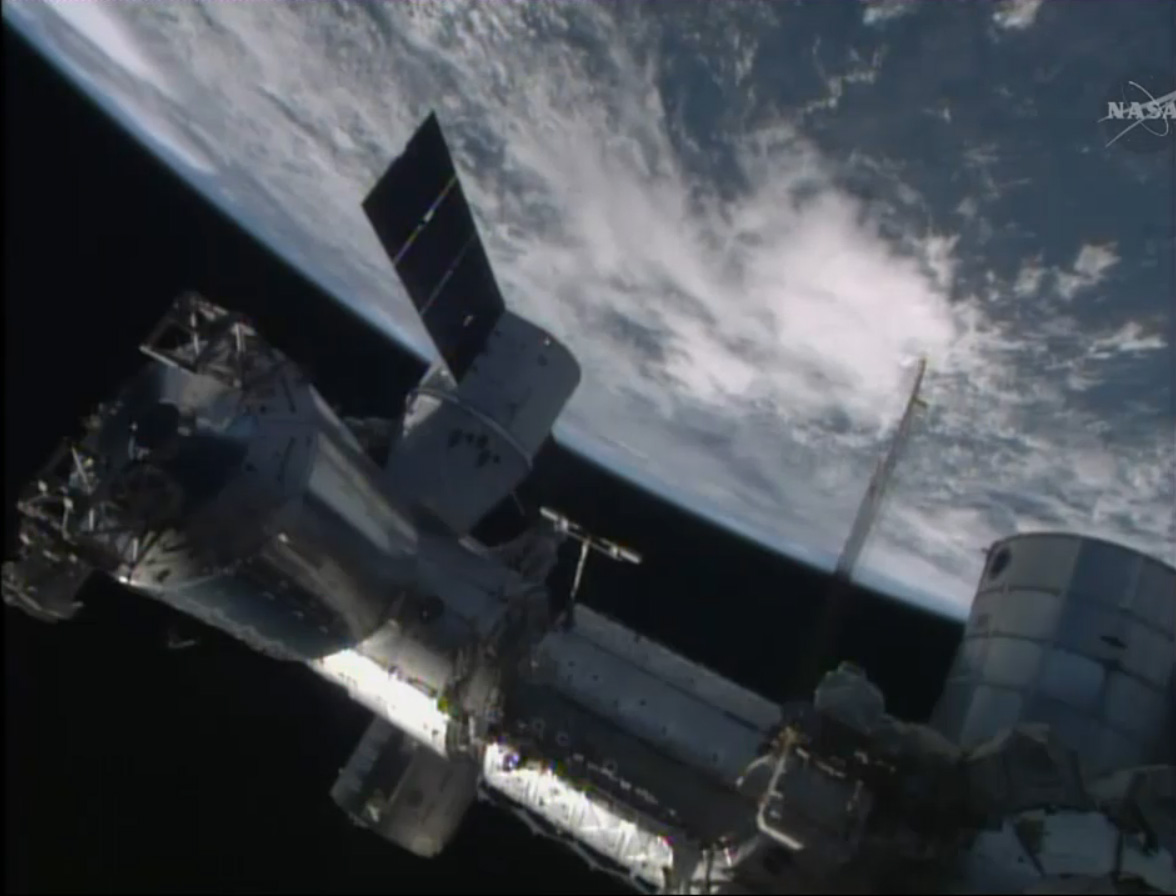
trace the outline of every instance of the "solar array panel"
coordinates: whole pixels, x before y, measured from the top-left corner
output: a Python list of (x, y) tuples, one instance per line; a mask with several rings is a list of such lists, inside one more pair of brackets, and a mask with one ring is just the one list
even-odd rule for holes
[(411, 138), (403, 153), (394, 160), (363, 202), (363, 208), (434, 343), (459, 382), (485, 344), (505, 306), (436, 116), (431, 113)]

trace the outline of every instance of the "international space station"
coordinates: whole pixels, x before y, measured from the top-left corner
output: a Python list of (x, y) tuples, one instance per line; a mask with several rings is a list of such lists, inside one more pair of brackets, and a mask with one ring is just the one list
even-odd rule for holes
[[(590, 552), (635, 564), (637, 552), (589, 534), (558, 512), (544, 507), (524, 533), (502, 544), (481, 544), (472, 534), (478, 522), (515, 493), (581, 378), (577, 360), (559, 340), (505, 306), (438, 121), (430, 115), (367, 196), (362, 206), (441, 358), (411, 391), (397, 420), (344, 420), (303, 373), (241, 316), (193, 294), (181, 296), (143, 344), (146, 366), (84, 420), (19, 497), (19, 549), (3, 568), (4, 600), (41, 620), (67, 620), (79, 610), (78, 591), (91, 575), (106, 575), (278, 659), (306, 664), (372, 711), (373, 721), (338, 776), (331, 796), (353, 821), (418, 856), (441, 856), (473, 801), (489, 800), (641, 891), (668, 893), (1175, 893), (1176, 570), (1126, 547), (1066, 533), (1017, 534), (990, 547), (964, 638), (930, 722), (907, 722), (888, 714), (883, 693), (854, 665), (817, 660), (812, 699), (783, 703), (751, 692), (548, 586), (561, 543), (579, 542), (578, 581)], [(856, 554), (878, 502), (869, 498), (849, 540), (842, 577)]]

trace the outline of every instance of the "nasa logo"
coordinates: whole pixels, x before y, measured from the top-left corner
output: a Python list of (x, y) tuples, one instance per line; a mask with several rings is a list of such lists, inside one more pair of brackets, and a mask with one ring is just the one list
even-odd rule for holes
[(1104, 134), (1104, 148), (1118, 146), (1133, 152), (1146, 153), (1155, 152), (1172, 146), (1176, 123), (1176, 77), (1156, 71), (1144, 71), (1121, 79), (1113, 85), (1104, 97), (1101, 117), (1097, 120)]

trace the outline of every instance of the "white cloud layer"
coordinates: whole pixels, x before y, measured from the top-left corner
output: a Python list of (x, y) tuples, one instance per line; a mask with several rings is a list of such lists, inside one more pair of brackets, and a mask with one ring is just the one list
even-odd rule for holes
[(863, 19), (864, 24), (871, 26), (881, 25), (914, 12), (918, 3), (924, 0), (866, 0), (864, 4)]
[[(845, 188), (841, 160), (823, 152), (805, 130), (810, 116), (831, 114), (851, 92), (867, 90), (886, 59), (850, 54), (838, 65), (812, 57), (824, 89), (792, 113), (767, 104), (733, 118), (719, 137), (685, 127), (683, 109), (665, 88), (658, 25), (637, 15), (622, 22), (601, 6), (467, 3), (454, 4), (124, 4), (95, 19), (65, 15), (125, 69), (159, 84), (154, 58), (186, 95), (187, 146), (201, 146), (198, 169), (219, 174), (210, 188), (337, 295), (422, 347), (428, 345), (358, 207), (363, 194), (430, 107), (439, 111), (508, 301), (567, 341), (584, 364), (584, 381), (560, 429), (571, 442), (724, 523), (829, 566), (905, 399), (916, 358), (932, 360), (925, 393), (931, 405), (900, 465), (893, 496), (863, 559), (864, 576), (964, 612), (988, 542), (1014, 531), (1043, 527), (1098, 532), (1173, 560), (1173, 432), (1170, 425), (1113, 423), (1082, 400), (1127, 358), (1167, 348), (1167, 328), (1120, 314), (1093, 340), (1073, 318), (1056, 313), (1039, 329), (1026, 328), (1028, 309), (1081, 303), (1111, 283), (1120, 256), (1110, 241), (1075, 243), (1069, 265), (1049, 266), (1033, 251), (1003, 275), (989, 256), (987, 206), (1029, 178), (997, 179), (997, 148), (977, 145), (960, 164), (978, 186), (955, 205), (961, 230), (927, 222), (925, 195), (895, 176), (883, 194), (867, 199)], [(727, 86), (753, 98), (754, 28), (730, 38), (730, 58), (712, 63)], [(1002, 28), (1027, 29), (1040, 3), (1004, 3), (992, 16)], [(867, 25), (910, 12), (906, 4), (868, 4)], [(100, 31), (105, 17), (116, 18), (127, 31)]]
[[(70, 26), (73, 37), (81, 37), (91, 53), (77, 52), (77, 42), (53, 47), (65, 68), (113, 113), (172, 161), (190, 172), (208, 175), (215, 173), (215, 164), (202, 146), (195, 127), (190, 124), (185, 128), (177, 123), (185, 118), (181, 96), (168, 76), (136, 42), (132, 33), (111, 6), (85, 0), (35, 0)], [(10, 9), (18, 22), (33, 12), (30, 0), (19, 0)], [(115, 70), (101, 64), (101, 59), (115, 63)], [(34, 39), (48, 37), (34, 32)], [(58, 43), (49, 37), (49, 44)]]
[(1044, 0), (1001, 0), (996, 6), (992, 17), (995, 24), (1000, 28), (1008, 30), (1024, 30), (1032, 27), (1035, 23)]
[(49, 0), (49, 6), (55, 14), (63, 18), (75, 30), (96, 46), (101, 48), (108, 58), (134, 77), (150, 83), (164, 93), (171, 95), (168, 79), (160, 69), (140, 47), (121, 21), (117, 12), (107, 4), (96, 2), (78, 2), (74, 0)]

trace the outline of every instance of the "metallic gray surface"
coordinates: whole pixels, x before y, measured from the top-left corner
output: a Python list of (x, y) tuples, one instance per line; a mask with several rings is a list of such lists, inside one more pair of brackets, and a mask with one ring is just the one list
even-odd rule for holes
[(601, 718), (588, 707), (561, 693), (556, 687), (536, 681), (524, 681), (512, 689), (507, 702), (508, 730), (516, 742), (524, 746), (530, 756), (556, 762), (567, 768), (570, 777), (591, 782), (592, 787), (671, 830), (679, 827), (696, 833), (700, 837), (711, 841), (750, 828), (754, 803), (737, 789), (665, 753), (636, 732)]
[(153, 364), (127, 393), (122, 410), (100, 437), (114, 457), (125, 451), (130, 438), (128, 424), (146, 403), (163, 396), (179, 405), (191, 428), (179, 441), (182, 464), (177, 478), (185, 498), (196, 490), (192, 470), (200, 470), (199, 501), (186, 508), (145, 550), (124, 581), (271, 654), (304, 660), (356, 645), (379, 626), (392, 599), (414, 574), (415, 531), (383, 489), (379, 471), (297, 370), (286, 365), (255, 386), (238, 393), (203, 375)]
[(527, 476), (533, 459), (580, 380), (580, 367), (568, 349), (539, 328), (509, 311), (501, 316), (481, 353), (459, 384), (439, 367), (429, 374), (410, 398), (399, 437), (389, 455), (386, 475), (393, 490), (422, 514), (422, 518), (458, 535), (465, 535)]
[(469, 758), (446, 759), (416, 745), (384, 719), (375, 718), (342, 771), (331, 791), (332, 798), (357, 824), (371, 828), (389, 841), (421, 857), (432, 858), (438, 855), (451, 840), (475, 797), (479, 769)]
[(652, 641), (634, 635), (602, 615), (580, 607), (573, 629), (552, 631), (536, 649), (536, 677), (594, 713), (672, 757), (731, 786), (744, 773), (780, 718), (779, 709), (761, 698), (676, 655)]
[(961, 646), (934, 715), (935, 727), (967, 748), (1018, 722), (1047, 722), (1094, 772), (1135, 764), (1171, 762), (1171, 676), (1176, 654), (1176, 570), (1127, 548), (1104, 541), (1071, 535), (1046, 533), (1016, 536), (992, 546)]
[[(418, 855), (435, 856), (451, 838), (476, 793), (501, 802), (543, 834), (561, 838), (586, 859), (639, 887), (670, 893), (714, 893), (1022, 890), (1036, 879), (1136, 874), (1154, 888), (1172, 891), (1173, 769), (1126, 767), (1171, 759), (1174, 570), (1118, 546), (1068, 535), (1019, 536), (994, 547), (951, 681), (935, 715), (940, 729), (974, 749), (960, 749), (929, 728), (889, 718), (882, 693), (848, 663), (824, 679), (811, 704), (776, 705), (585, 607), (555, 618), (545, 586), (556, 544), (573, 530), (544, 513), (531, 533), (497, 549), (418, 525), (428, 517), (404, 511), (390, 484), (304, 378), (235, 316), (189, 296), (162, 324), (180, 328), (180, 342), (149, 344), (156, 361), (57, 452), (20, 500), (22, 554), (4, 568), (5, 599), (48, 620), (68, 616), (76, 579), (92, 568), (156, 597), (276, 657), (302, 660), (377, 715), (332, 793), (354, 820)], [(455, 460), (441, 453), (428, 461), (442, 479)]]

